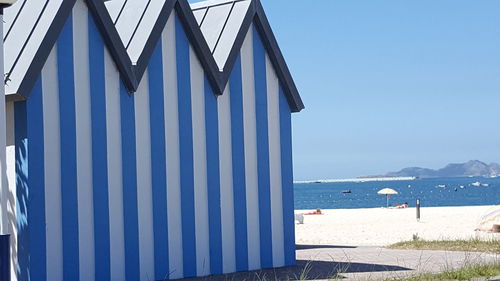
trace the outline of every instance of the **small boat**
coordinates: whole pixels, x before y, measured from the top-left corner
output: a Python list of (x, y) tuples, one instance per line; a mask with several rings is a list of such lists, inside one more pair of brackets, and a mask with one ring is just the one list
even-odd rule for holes
[(436, 187), (441, 188), (446, 188), (446, 185), (439, 185)]
[(342, 191), (341, 192), (341, 193), (346, 194), (350, 194), (353, 192), (350, 190), (344, 190)]
[(470, 185), (477, 187), (481, 186), (481, 183), (478, 181), (473, 183)]
[(460, 185), (460, 189), (464, 189), (466, 187), (464, 185)]

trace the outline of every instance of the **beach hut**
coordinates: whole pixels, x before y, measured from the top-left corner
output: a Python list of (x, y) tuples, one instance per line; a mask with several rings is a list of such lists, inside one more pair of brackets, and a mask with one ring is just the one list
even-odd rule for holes
[(43, 1), (20, 1), (4, 10), (5, 75), (7, 154), (7, 197), (2, 197), (7, 215), (4, 228), (11, 234), (12, 280), (161, 280), (285, 266), (295, 264), (291, 130), (291, 113), (300, 111), (304, 107), (262, 8), (259, 0), (209, 1), (190, 5), (186, 0), (49, 0)]

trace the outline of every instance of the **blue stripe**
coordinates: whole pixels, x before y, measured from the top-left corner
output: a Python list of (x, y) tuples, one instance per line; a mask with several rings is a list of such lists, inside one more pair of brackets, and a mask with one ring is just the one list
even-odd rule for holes
[(293, 178), (292, 155), (292, 144), (291, 111), (282, 88), (280, 87), (279, 99), (280, 131), (281, 164), (283, 213), (284, 248), (285, 266), (290, 266), (295, 265), (296, 261), (295, 251), (294, 218), (294, 201)]
[(248, 253), (247, 220), (246, 192), (245, 173), (244, 137), (243, 106), (242, 80), (241, 59), (238, 55), (230, 79), (230, 97), (231, 119), (232, 164), (233, 176), (234, 217), (235, 231), (236, 271), (244, 271), (248, 270)]
[[(45, 220), (45, 194), (43, 120), (43, 108), (41, 79), (37, 79), (29, 99), (24, 102), (15, 102), (15, 147), (16, 169), (16, 202), (18, 238), (18, 264), (17, 268), (18, 280), (23, 281), (30, 280), (46, 280), (47, 273), (46, 264), (46, 243)], [(28, 114), (37, 118), (27, 119)], [(28, 140), (32, 143), (28, 147)]]
[[(18, 279), (21, 281), (29, 280), (30, 268), (29, 264), (30, 250), (29, 239), (30, 241), (30, 228), (28, 223), (29, 219), (29, 179), (28, 175), (29, 169), (29, 163), (27, 131), (27, 114), (26, 101), (14, 102), (15, 133), (16, 189), (16, 224), (18, 232), (17, 237), (17, 259), (18, 265), (16, 268)], [(40, 80), (37, 80), (37, 84), (31, 95), (32, 103), (36, 103), (36, 98), (32, 98), (37, 96), (41, 97)], [(43, 115), (42, 118), (37, 120), (42, 121), (42, 131), (43, 129)], [(35, 155), (35, 151), (33, 151), (33, 158)]]
[(166, 162), (164, 100), (163, 81), (162, 50), (160, 41), (155, 49), (150, 60), (148, 75), (149, 76), (150, 114), (151, 153), (153, 218), (154, 240), (154, 250), (155, 280), (162, 280), (169, 276), (168, 243), (167, 193)]
[(44, 143), (43, 108), (43, 93), (41, 80), (38, 80), (32, 94), (26, 103), (27, 111), (27, 116), (28, 162), (28, 213), (29, 243), (28, 242), (29, 256), (29, 268), (30, 280), (46, 280), (47, 273), (46, 262), (46, 228), (45, 205)]
[(57, 44), (58, 74), (60, 126), (61, 154), (61, 190), (62, 212), (63, 264), (63, 276), (64, 280), (79, 280), (79, 248), (78, 215), (77, 178), (76, 139), (75, 95), (74, 82), (73, 41), (73, 33), (72, 16), (69, 16), (65, 25), (59, 37)]
[(259, 35), (254, 26), (254, 40), (253, 44), (254, 56), (255, 105), (256, 106), (257, 144), (258, 180), (259, 206), (260, 242), (260, 255), (262, 268), (273, 268), (272, 238), (271, 205), (270, 190), (270, 175), (269, 152), (268, 125), (267, 91), (266, 74), (266, 65), (265, 50)]
[(192, 118), (191, 105), (190, 67), (189, 48), (189, 42), (182, 25), (181, 21), (176, 16), (176, 46), (177, 68), (178, 100), (179, 128), (180, 160), (180, 173), (182, 228), (183, 260), (184, 277), (189, 277), (196, 276), (196, 250), (195, 227), (194, 187), (193, 154)]
[(138, 213), (137, 192), (136, 150), (134, 98), (127, 91), (123, 83), (120, 84), (121, 129), (122, 139), (122, 164), (123, 198), (124, 231), (125, 249), (125, 268), (126, 280), (135, 281), (140, 279), (139, 248)]
[(220, 184), (219, 154), (218, 123), (218, 117), (217, 98), (208, 80), (205, 77), (205, 108), (206, 138), (207, 176), (208, 198), (209, 226), (210, 250), (210, 274), (222, 274), (222, 238)]
[(96, 281), (103, 280), (101, 281), (110, 280), (110, 242), (108, 178), (107, 155), (106, 114), (105, 85), (104, 43), (91, 14), (88, 15), (89, 28), (89, 53), (90, 83), (91, 111), (92, 149), (92, 173), (93, 195), (94, 237), (95, 277)]

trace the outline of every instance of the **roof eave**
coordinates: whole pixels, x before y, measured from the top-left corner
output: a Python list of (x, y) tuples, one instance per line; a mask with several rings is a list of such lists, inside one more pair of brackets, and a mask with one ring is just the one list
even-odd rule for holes
[(214, 89), (215, 94), (222, 95), (226, 85), (222, 78), (222, 74), (219, 70), (217, 64), (203, 35), (200, 29), (189, 4), (186, 0), (178, 0), (175, 7), (186, 33), (199, 60), (207, 75), (209, 81)]
[(279, 79), (283, 86), (290, 108), (292, 112), (299, 112), (305, 108), (295, 83), (276, 40), (262, 6), (259, 0), (252, 0), (236, 38), (225, 64), (221, 74), (223, 83), (225, 86), (228, 81), (235, 63), (247, 34), (253, 22), (254, 23), (262, 39), (264, 46), (275, 69)]
[(166, 1), (161, 10), (157, 20), (154, 25), (150, 36), (147, 40), (143, 51), (139, 57), (135, 69), (136, 77), (143, 78), (144, 73), (147, 68), (152, 55), (158, 43), (161, 39), (161, 35), (163, 31), (175, 5), (176, 1)]
[(255, 19), (257, 30), (261, 33), (261, 37), (266, 48), (280, 80), (284, 84), (285, 92), (288, 92), (287, 99), (293, 112), (300, 112), (305, 107), (299, 93), (292, 76), (281, 51), (278, 44), (263, 8), (259, 0), (254, 0), (256, 7), (256, 15)]
[(13, 89), (15, 94), (10, 93), (6, 95), (7, 99), (11, 95), (24, 97), (24, 99), (28, 98), (31, 91), (36, 81), (40, 75), (41, 71), (63, 28), (77, 0), (64, 0), (58, 10), (55, 17), (42, 41), (22, 80), (17, 89)]
[(5, 97), (5, 101), (8, 102), (12, 102), (23, 101), (27, 99), (27, 97), (23, 95), (13, 93), (15, 94), (6, 94)]
[(119, 35), (105, 6), (104, 1), (100, 0), (89, 0), (91, 1), (86, 1), (89, 9), (97, 26), (101, 33), (105, 43), (119, 70), (122, 80), (130, 94), (136, 91), (138, 87), (138, 81), (134, 71), (134, 67), (123, 43), (121, 40)]

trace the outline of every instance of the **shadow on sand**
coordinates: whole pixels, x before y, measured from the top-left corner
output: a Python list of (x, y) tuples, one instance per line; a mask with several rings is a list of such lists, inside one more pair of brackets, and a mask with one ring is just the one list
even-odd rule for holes
[[(314, 261), (298, 260), (296, 266), (287, 267), (272, 269), (268, 269), (246, 272), (240, 272), (231, 274), (208, 276), (209, 277), (179, 279), (183, 281), (252, 281), (303, 280), (339, 280), (343, 279), (342, 274), (351, 273), (365, 273), (374, 272), (397, 271), (407, 271), (412, 270), (409, 268), (391, 265), (387, 265), (360, 263), (339, 262), (331, 261)], [(331, 246), (297, 245), (297, 250), (304, 249), (333, 248), (355, 248), (357, 247)]]
[(348, 246), (330, 245), (296, 245), (296, 250), (300, 250), (319, 249), (350, 249), (359, 248), (356, 246)]

